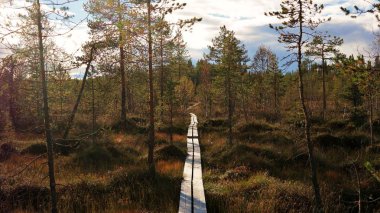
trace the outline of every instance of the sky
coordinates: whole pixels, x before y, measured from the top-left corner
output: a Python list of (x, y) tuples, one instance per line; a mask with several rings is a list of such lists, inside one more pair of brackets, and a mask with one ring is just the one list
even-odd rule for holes
[[(204, 53), (207, 53), (207, 46), (211, 44), (211, 40), (218, 35), (219, 28), (224, 25), (230, 30), (232, 30), (236, 33), (236, 37), (245, 45), (250, 57), (254, 55), (257, 49), (261, 45), (265, 45), (274, 51), (278, 56), (280, 60), (287, 55), (286, 49), (281, 45), (277, 41), (278, 34), (267, 26), (271, 23), (273, 24), (280, 23), (276, 18), (264, 16), (264, 12), (279, 10), (281, 0), (178, 0), (178, 2), (187, 2), (185, 9), (176, 12), (167, 19), (172, 21), (194, 17), (203, 18), (202, 22), (196, 24), (193, 28), (191, 32), (184, 32), (184, 39), (187, 44), (189, 54), (194, 61), (202, 58)], [(321, 17), (332, 17), (331, 21), (320, 26), (319, 30), (323, 31), (327, 31), (332, 35), (341, 36), (344, 40), (344, 44), (341, 48), (342, 52), (348, 55), (352, 54), (356, 55), (359, 53), (364, 54), (369, 50), (374, 39), (374, 34), (378, 29), (376, 19), (373, 14), (366, 14), (354, 19), (344, 15), (340, 8), (341, 6), (348, 7), (353, 5), (364, 6), (368, 6), (365, 0), (315, 0), (315, 3), (322, 3), (326, 6)], [(85, 21), (83, 22), (68, 35), (56, 38), (57, 44), (71, 54), (80, 54), (80, 47), (88, 38), (88, 29)], [(75, 17), (73, 21), (77, 22), (86, 17), (83, 7), (84, 0), (80, 0), (69, 5), (70, 11)], [(18, 0), (14, 0), (14, 5), (24, 1)]]

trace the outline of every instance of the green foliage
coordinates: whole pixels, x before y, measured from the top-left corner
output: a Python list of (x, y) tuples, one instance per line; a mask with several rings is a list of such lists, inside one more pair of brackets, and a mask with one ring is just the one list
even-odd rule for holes
[(375, 170), (370, 162), (365, 162), (364, 167), (365, 165), (365, 167), (371, 174), (372, 176), (376, 178), (376, 180), (380, 182), (380, 176)]
[(362, 108), (356, 107), (355, 108), (354, 107), (350, 113), (350, 117), (349, 117), (351, 122), (357, 127), (361, 127), (362, 126), (367, 122), (368, 118), (367, 112)]

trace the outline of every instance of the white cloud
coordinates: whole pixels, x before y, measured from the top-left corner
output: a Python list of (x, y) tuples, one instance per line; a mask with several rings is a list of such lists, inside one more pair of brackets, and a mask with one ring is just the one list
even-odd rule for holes
[[(265, 16), (264, 12), (274, 11), (279, 9), (281, 0), (206, 0), (193, 0), (187, 2), (187, 6), (184, 10), (175, 12), (171, 18), (172, 20), (180, 18), (189, 18), (194, 16), (203, 18), (202, 22), (195, 25), (192, 32), (186, 32), (184, 35), (185, 41), (187, 41), (190, 52), (194, 58), (198, 59), (202, 57), (202, 52), (207, 51), (207, 45), (211, 45), (211, 39), (218, 35), (219, 27), (225, 24), (229, 30), (235, 30), (237, 38), (241, 40), (248, 48), (250, 56), (255, 53), (257, 46), (263, 44), (270, 47), (281, 56), (285, 56), (285, 49), (277, 43), (277, 34), (268, 28), (268, 23), (280, 23), (275, 18)], [(349, 7), (355, 5), (362, 7), (367, 7), (368, 3), (363, 0), (317, 0), (316, 3), (323, 3), (325, 6), (322, 17), (332, 17), (332, 21), (325, 26), (322, 25), (322, 29), (328, 29), (331, 34), (343, 37), (345, 42), (341, 49), (347, 54), (357, 54), (359, 50), (368, 49), (369, 45), (372, 41), (371, 35), (373, 31), (378, 31), (377, 22), (373, 14), (366, 14), (354, 19), (347, 16), (341, 11), (340, 6)]]
[[(254, 54), (258, 45), (263, 44), (271, 48), (281, 56), (285, 56), (285, 49), (277, 43), (277, 33), (267, 27), (269, 23), (280, 23), (275, 18), (265, 16), (263, 13), (280, 9), (281, 0), (185, 0), (177, 0), (188, 3), (184, 10), (177, 11), (168, 18), (172, 21), (194, 17), (200, 17), (204, 20), (194, 26), (192, 32), (184, 32), (184, 38), (187, 43), (190, 54), (193, 59), (199, 59), (203, 57), (203, 52), (207, 51), (207, 45), (211, 45), (211, 39), (218, 35), (220, 25), (226, 25), (228, 29), (234, 30), (238, 39), (239, 39), (247, 46), (250, 55)], [(368, 49), (369, 45), (372, 41), (372, 32), (378, 29), (376, 20), (373, 14), (366, 14), (354, 19), (344, 15), (340, 8), (341, 6), (348, 7), (355, 5), (365, 7), (369, 4), (364, 0), (316, 0), (317, 3), (323, 3), (325, 7), (323, 14), (324, 17), (332, 17), (332, 22), (322, 25), (322, 30), (328, 30), (331, 34), (343, 37), (345, 42), (341, 49), (347, 54), (357, 54), (358, 50)], [(80, 54), (78, 51), (83, 43), (89, 39), (86, 23), (83, 23), (73, 30), (69, 38), (67, 35), (58, 37), (56, 39), (57, 44), (71, 54), (75, 53)], [(85, 0), (81, 0), (72, 11), (76, 15), (83, 16), (84, 11), (78, 8)], [(14, 11), (6, 11), (2, 9), (2, 14), (15, 14)], [(14, 4), (20, 4), (26, 1), (14, 0)]]

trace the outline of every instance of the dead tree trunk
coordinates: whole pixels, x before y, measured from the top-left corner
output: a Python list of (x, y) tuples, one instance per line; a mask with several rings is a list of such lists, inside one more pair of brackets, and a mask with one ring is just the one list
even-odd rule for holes
[(65, 139), (67, 139), (73, 123), (76, 113), (78, 109), (85, 86), (87, 77), (90, 69), (93, 58), (94, 50), (95, 52), (95, 48), (93, 45), (91, 48), (89, 57), (84, 75), (82, 81), (81, 87), (75, 104), (69, 118), (65, 131), (62, 138)]

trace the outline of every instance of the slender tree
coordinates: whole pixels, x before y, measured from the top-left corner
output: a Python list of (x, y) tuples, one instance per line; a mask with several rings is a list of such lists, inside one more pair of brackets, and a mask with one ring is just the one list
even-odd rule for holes
[(316, 18), (317, 14), (321, 13), (324, 7), (323, 5), (314, 4), (312, 0), (289, 0), (287, 1), (283, 1), (280, 5), (282, 10), (265, 13), (267, 15), (276, 17), (281, 20), (281, 24), (277, 26), (270, 25), (270, 27), (275, 29), (279, 34), (279, 42), (285, 44), (287, 49), (291, 52), (288, 64), (297, 63), (298, 69), (299, 97), (304, 117), (305, 137), (307, 145), (310, 162), (312, 182), (315, 196), (315, 211), (319, 212), (323, 211), (322, 200), (321, 201), (320, 188), (317, 176), (317, 167), (313, 149), (314, 148), (311, 139), (311, 132), (310, 111), (307, 106), (305, 99), (303, 74), (302, 63), (305, 45), (309, 42), (309, 36), (314, 34), (316, 28), (322, 23), (326, 21), (325, 19), (320, 19)]
[(42, 86), (44, 119), (45, 130), (48, 158), (49, 177), (50, 183), (51, 205), (51, 212), (54, 213), (58, 212), (57, 207), (57, 201), (56, 188), (54, 166), (54, 157), (53, 140), (51, 130), (49, 110), (47, 83), (45, 67), (44, 48), (42, 30), (43, 32), (42, 19), (40, 0), (36, 0), (35, 4), (36, 6), (36, 23), (38, 30), (39, 57), (39, 67)]
[(319, 34), (314, 37), (312, 41), (306, 45), (307, 51), (306, 50), (306, 55), (317, 57), (321, 59), (322, 84), (323, 94), (323, 105), (322, 110), (323, 108), (322, 115), (323, 119), (326, 119), (327, 104), (326, 89), (326, 73), (327, 61), (332, 59), (333, 54), (335, 55), (339, 53), (337, 47), (342, 45), (343, 43), (343, 39), (335, 36), (331, 37), (331, 35), (325, 34)]
[(85, 6), (85, 10), (92, 15), (93, 19), (89, 21), (89, 26), (92, 32), (93, 37), (97, 37), (97, 40), (102, 40), (109, 45), (104, 48), (110, 47), (118, 50), (118, 60), (120, 80), (120, 124), (121, 130), (125, 131), (127, 127), (127, 100), (126, 91), (130, 89), (127, 83), (125, 66), (127, 62), (126, 48), (127, 42), (127, 35), (131, 32), (130, 28), (132, 24), (131, 21), (131, 8), (133, 4), (127, 0), (114, 0), (108, 1), (98, 0), (94, 0), (88, 2)]
[(229, 131), (228, 138), (228, 144), (232, 145), (233, 141), (233, 134), (232, 130), (233, 126), (234, 109), (236, 93), (236, 82), (239, 77), (241, 73), (246, 71), (246, 63), (248, 60), (245, 47), (241, 43), (235, 36), (235, 32), (228, 30), (224, 25), (220, 29), (219, 35), (212, 40), (212, 46), (208, 46), (209, 54), (204, 56), (209, 60), (213, 62), (217, 65), (217, 68), (224, 81), (225, 90), (227, 106), (228, 122), (228, 127)]
[(152, 37), (152, 19), (151, 21), (152, 9), (151, 0), (147, 0), (147, 10), (148, 18), (147, 16), (148, 32), (148, 70), (149, 92), (149, 140), (148, 144), (149, 148), (148, 153), (148, 159), (149, 169), (152, 174), (155, 174), (155, 167), (153, 155), (154, 154), (155, 138), (155, 122), (154, 113), (155, 109), (154, 102), (154, 89), (153, 85), (154, 81), (153, 76), (153, 57), (152, 44), (153, 46)]
[(265, 108), (264, 99), (268, 99), (273, 96), (273, 101), (271, 106), (277, 114), (279, 111), (279, 101), (280, 85), (281, 71), (278, 66), (278, 60), (276, 54), (271, 50), (267, 47), (261, 45), (256, 52), (252, 59), (252, 64), (251, 66), (254, 73), (254, 80), (256, 81), (257, 91), (259, 94), (259, 102), (262, 106), (260, 107)]
[(88, 52), (87, 53), (83, 58), (84, 62), (86, 65), (85, 73), (84, 73), (80, 89), (75, 103), (72, 111), (69, 117), (64, 133), (62, 137), (63, 139), (67, 139), (76, 115), (81, 99), (82, 98), (88, 76), (90, 71), (91, 65), (94, 59), (95, 49), (95, 44), (85, 46), (84, 50)]

